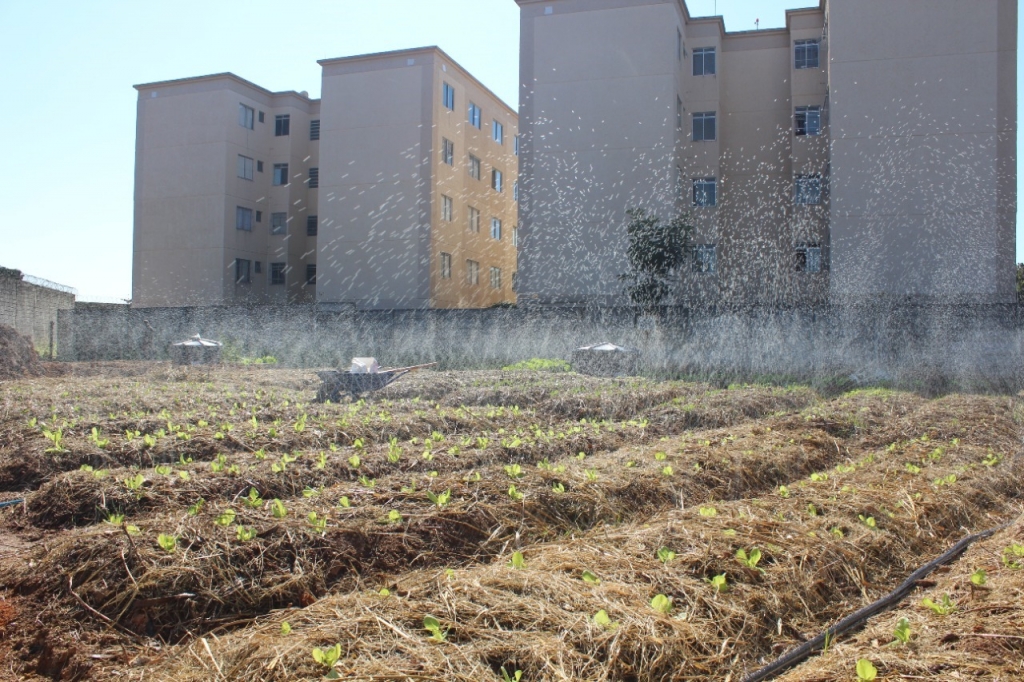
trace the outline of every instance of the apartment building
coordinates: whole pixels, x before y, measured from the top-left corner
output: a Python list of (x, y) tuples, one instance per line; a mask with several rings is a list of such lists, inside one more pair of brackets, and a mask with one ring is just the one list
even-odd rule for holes
[(684, 0), (516, 0), (521, 9), (521, 168), (523, 183), (519, 293), (521, 303), (610, 305), (624, 302), (619, 275), (625, 271), (626, 211), (637, 206), (666, 217), (688, 211), (696, 227), (692, 261), (681, 274), (677, 301), (688, 304), (758, 303), (792, 304), (901, 298), (993, 302), (1014, 299), (1017, 3), (1013, 0), (868, 0), (833, 2), (787, 12), (784, 29), (727, 32), (721, 17), (692, 17)]
[(305, 92), (272, 92), (229, 73), (136, 86), (138, 99), (133, 284), (134, 307), (163, 306), (312, 303), (373, 308), (480, 307), (515, 301), (517, 218), (517, 114), (437, 47), (399, 52), (323, 61), (322, 100), (311, 99)]

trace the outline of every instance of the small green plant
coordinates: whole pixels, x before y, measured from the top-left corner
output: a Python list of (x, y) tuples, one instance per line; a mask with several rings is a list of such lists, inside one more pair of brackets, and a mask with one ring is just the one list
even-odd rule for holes
[(817, 482), (826, 481), (829, 479), (828, 474), (824, 472), (818, 473), (812, 473), (810, 477), (811, 481)]
[(1012, 543), (1009, 547), (1005, 548), (1002, 555), (1003, 562), (1006, 567), (1015, 570), (1019, 570), (1024, 569), (1024, 546), (1016, 543)]
[(283, 502), (279, 499), (273, 499), (270, 504), (270, 509), (274, 518), (281, 519), (285, 518), (288, 512)]
[(283, 621), (281, 625), (280, 631), (282, 636), (286, 636), (290, 634), (292, 630), (292, 626), (287, 621)]
[(737, 550), (735, 557), (745, 567), (753, 570), (764, 571), (758, 567), (757, 565), (763, 556), (760, 550), (756, 548), (752, 549), (749, 553), (746, 550), (742, 549)]
[(912, 474), (919, 474), (921, 471), (921, 467), (909, 462), (905, 464), (905, 470)]
[(127, 489), (135, 493), (136, 497), (141, 497), (142, 488), (145, 482), (144, 476), (141, 474), (137, 474), (137, 475), (123, 479), (123, 483)]
[(615, 621), (612, 621), (606, 611), (602, 609), (595, 613), (592, 619), (593, 623), (607, 630), (613, 630), (617, 628), (619, 624)]
[(189, 506), (187, 511), (190, 516), (197, 516), (201, 511), (205, 503), (205, 499), (200, 498), (197, 502), (190, 506)]
[(509, 567), (514, 569), (519, 570), (526, 568), (526, 564), (524, 556), (521, 552), (517, 551), (512, 554), (511, 559), (508, 564)]
[(713, 578), (705, 578), (705, 581), (712, 585), (718, 593), (723, 593), (727, 592), (729, 588), (727, 580), (726, 574), (721, 574), (711, 577)]
[(319, 517), (316, 512), (310, 512), (307, 518), (309, 526), (313, 531), (322, 535), (326, 532), (327, 521), (326, 517)]
[(514, 501), (522, 501), (524, 498), (524, 494), (518, 491), (515, 485), (511, 484), (508, 490), (508, 496)]
[(922, 599), (922, 605), (928, 608), (937, 615), (949, 615), (957, 610), (957, 606), (950, 598), (948, 594), (944, 594), (940, 602), (938, 603), (929, 598)]
[(437, 494), (427, 490), (427, 496), (431, 503), (435, 505), (438, 509), (442, 509), (449, 504), (451, 497), (451, 490), (445, 490), (447, 491)]
[(334, 670), (334, 666), (340, 658), (342, 650), (340, 643), (325, 649), (317, 647), (313, 648), (312, 653), (313, 659), (319, 664), (334, 674), (333, 679), (338, 679), (337, 673)]
[(388, 515), (387, 519), (389, 523), (393, 524), (397, 524), (401, 523), (402, 519), (402, 514), (397, 510), (391, 510)]
[(699, 514), (704, 517), (713, 517), (717, 516), (717, 509), (712, 506), (705, 507), (701, 506), (699, 510)]
[(244, 542), (248, 542), (255, 538), (256, 534), (255, 529), (250, 529), (238, 524), (236, 528), (236, 536), (239, 541)]
[(673, 607), (672, 599), (662, 594), (657, 594), (651, 601), (651, 607), (658, 612), (667, 615), (671, 614)]
[(236, 518), (236, 514), (234, 510), (229, 508), (224, 511), (215, 519), (215, 524), (226, 527), (232, 524)]
[(502, 367), (502, 371), (515, 371), (522, 370), (539, 371), (566, 372), (570, 371), (570, 366), (568, 362), (558, 359), (533, 358), (528, 360), (523, 361), (510, 365)]
[(856, 665), (856, 671), (859, 682), (873, 682), (877, 677), (878, 672), (874, 665), (867, 659), (859, 659)]
[(425, 630), (430, 633), (432, 639), (437, 642), (442, 643), (447, 641), (447, 630), (443, 631), (438, 620), (432, 616), (428, 615), (424, 617), (423, 624)]
[(258, 491), (251, 486), (247, 497), (243, 500), (245, 504), (251, 508), (261, 508), (265, 502), (260, 496)]
[(782, 485), (778, 487), (778, 492), (781, 497), (785, 499), (789, 498), (790, 492), (787, 486)]
[(401, 447), (399, 446), (397, 437), (392, 437), (389, 442), (388, 459), (389, 463), (397, 463), (401, 460), (402, 452)]
[(342, 496), (339, 501), (338, 506), (346, 509), (351, 508), (351, 502), (347, 496)]
[(361, 466), (361, 459), (358, 454), (354, 454), (347, 459), (352, 468), (357, 469)]
[(664, 461), (668, 458), (667, 457), (666, 453), (660, 451), (655, 453), (654, 457), (656, 461)]
[(103, 449), (107, 447), (110, 443), (110, 439), (105, 439), (101, 437), (99, 429), (96, 427), (92, 427), (91, 432), (90, 439), (98, 448)]
[(591, 584), (600, 584), (602, 580), (589, 570), (584, 570), (580, 578), (585, 582)]
[(663, 564), (667, 564), (676, 558), (676, 553), (668, 548), (667, 547), (663, 547), (658, 550), (656, 554), (658, 558)]
[(376, 484), (376, 480), (372, 479), (365, 475), (363, 475), (358, 479), (361, 484), (366, 487), (370, 489), (374, 488)]
[(502, 682), (520, 682), (523, 675), (522, 671), (517, 669), (510, 675), (504, 666), (500, 668), (502, 676)]
[(511, 479), (515, 480), (523, 477), (524, 475), (521, 465), (517, 464), (512, 464), (504, 466), (504, 470), (507, 476)]
[(987, 582), (987, 575), (985, 569), (978, 569), (972, 574), (970, 579), (972, 584), (977, 587), (983, 587)]
[(168, 553), (174, 553), (177, 543), (177, 536), (165, 534), (160, 534), (157, 539), (159, 546)]
[(877, 530), (877, 526), (876, 521), (872, 516), (859, 515), (859, 520), (867, 527), (872, 530)]
[(52, 442), (52, 447), (46, 449), (45, 453), (63, 453), (68, 451), (62, 446), (63, 438), (63, 432), (61, 427), (53, 431), (43, 428), (43, 435)]
[(555, 482), (552, 487), (552, 491), (556, 493), (561, 494), (565, 492), (565, 485), (560, 482)]
[(893, 632), (894, 640), (893, 644), (899, 643), (908, 644), (911, 637), (911, 633), (909, 621), (907, 618), (901, 618)]
[(674, 475), (674, 468), (670, 465), (666, 465), (661, 469), (661, 474), (666, 477), (670, 477)]
[(596, 482), (598, 479), (598, 473), (596, 469), (585, 469), (585, 475), (587, 482)]

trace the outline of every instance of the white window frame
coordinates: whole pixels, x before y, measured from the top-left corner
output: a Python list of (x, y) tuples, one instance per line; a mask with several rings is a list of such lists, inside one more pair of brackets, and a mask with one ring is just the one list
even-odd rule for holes
[(502, 185), (503, 177), (502, 173), (499, 169), (493, 168), (492, 171), (492, 176), (491, 185), (493, 189), (500, 193), (502, 192)]
[(794, 43), (794, 68), (798, 70), (807, 69), (815, 69), (820, 68), (820, 40), (816, 39), (810, 39), (806, 40), (796, 40)]
[(467, 258), (466, 264), (467, 266), (467, 283), (470, 285), (479, 285), (479, 262)]
[(512, 243), (513, 247), (518, 248), (519, 244), (518, 233), (518, 226), (514, 226), (512, 229)]
[(270, 235), (287, 235), (288, 231), (288, 216), (286, 212), (271, 212), (270, 231)]
[(503, 145), (504, 135), (504, 127), (502, 123), (495, 119), (494, 118), (492, 125), (492, 139), (500, 145)]
[(272, 186), (286, 186), (290, 183), (289, 170), (289, 166), (286, 162), (282, 164), (273, 164), (273, 171)]
[(480, 180), (482, 179), (482, 173), (481, 160), (477, 157), (471, 154), (469, 156), (469, 174), (473, 179)]
[(241, 206), (236, 206), (236, 230), (251, 232), (253, 228), (254, 214), (253, 209)]
[[(694, 112), (692, 115), (692, 141), (696, 142), (717, 140), (717, 112)], [(710, 136), (707, 135), (710, 126)]]
[[(272, 286), (286, 286), (287, 282), (287, 271), (288, 273), (287, 263), (279, 262), (270, 263), (268, 284)], [(274, 281), (275, 276), (280, 276), (280, 281)]]
[(500, 241), (502, 237), (502, 221), (498, 218), (492, 216), (491, 225), (491, 238)]
[(237, 157), (236, 167), (237, 173), (237, 177), (251, 181), (254, 179), (254, 159), (239, 154)]
[(454, 111), (455, 101), (455, 88), (446, 81), (443, 84), (443, 102), (444, 108), (450, 111)]
[(454, 160), (455, 150), (454, 143), (446, 138), (442, 138), (442, 162), (447, 165), (454, 167)]
[(251, 261), (248, 259), (235, 258), (235, 284), (251, 284)]
[(275, 115), (275, 137), (290, 136), (290, 114)]
[(716, 47), (701, 47), (692, 49), (692, 58), (693, 62), (692, 73), (693, 76), (701, 76), (716, 75), (717, 70)]
[(442, 195), (442, 220), (446, 222), (452, 222), (454, 214), (454, 203), (452, 198), (446, 195)]
[(794, 121), (794, 136), (819, 136), (821, 133), (821, 106), (813, 105), (815, 106), (799, 106), (795, 108)]
[(715, 274), (717, 265), (717, 249), (715, 244), (698, 244), (693, 247), (693, 272), (701, 274)]
[(451, 274), (452, 258), (451, 253), (441, 252), (440, 257), (440, 275), (441, 279), (451, 279)]
[(717, 206), (717, 180), (714, 176), (704, 178), (694, 178), (692, 181), (692, 200), (691, 205), (695, 207), (713, 207)]
[(491, 288), (496, 290), (500, 290), (502, 285), (501, 282), (501, 268), (491, 266), (490, 269), (490, 282)]
[(239, 117), (238, 121), (240, 126), (247, 129), (252, 130), (254, 129), (254, 121), (255, 111), (253, 108), (239, 102)]
[(478, 129), (482, 129), (482, 110), (479, 106), (472, 102), (470, 102), (468, 108), (468, 122), (474, 127)]
[(814, 274), (822, 272), (824, 268), (823, 263), (824, 250), (819, 243), (807, 243), (805, 244), (798, 244), (795, 250), (796, 259), (795, 268), (796, 272)]
[(472, 232), (479, 233), (480, 229), (480, 211), (472, 206), (468, 206), (468, 218), (469, 230)]

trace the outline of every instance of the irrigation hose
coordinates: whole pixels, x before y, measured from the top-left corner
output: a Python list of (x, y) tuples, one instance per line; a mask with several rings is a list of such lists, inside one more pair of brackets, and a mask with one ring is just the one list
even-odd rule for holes
[(859, 627), (870, 618), (892, 608), (902, 601), (917, 587), (917, 583), (925, 578), (938, 568), (956, 559), (974, 542), (987, 538), (1009, 527), (1012, 522), (965, 537), (943, 554), (915, 571), (896, 589), (878, 600), (856, 611), (812, 639), (792, 649), (773, 662), (743, 679), (743, 682), (760, 682), (771, 678), (801, 662), (823, 647), (826, 641), (832, 641), (837, 637)]
[(12, 506), (23, 503), (25, 501), (23, 497), (18, 499), (12, 500), (0, 503), (0, 508)]

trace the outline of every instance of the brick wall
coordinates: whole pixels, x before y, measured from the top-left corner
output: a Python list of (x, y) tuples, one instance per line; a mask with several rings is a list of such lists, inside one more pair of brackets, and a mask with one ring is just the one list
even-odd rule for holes
[(72, 290), (63, 290), (49, 286), (26, 281), (20, 271), (0, 267), (0, 324), (11, 327), (30, 339), (35, 347), (44, 354), (49, 352), (50, 330), (53, 323), (55, 346), (57, 342), (56, 326), (58, 310), (69, 310), (75, 307), (75, 295)]

